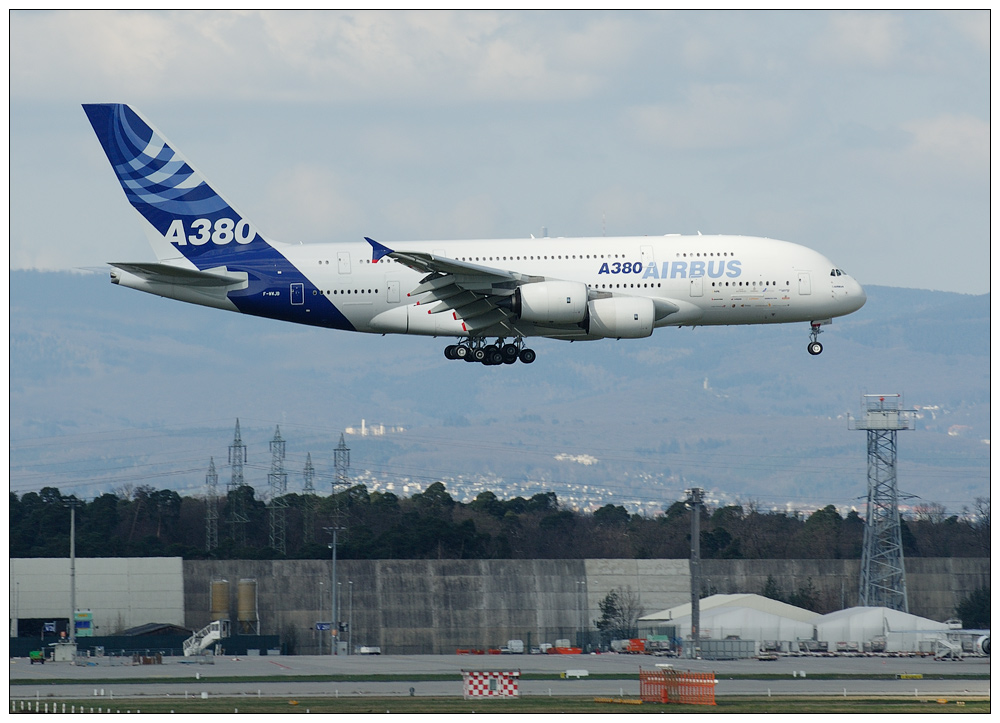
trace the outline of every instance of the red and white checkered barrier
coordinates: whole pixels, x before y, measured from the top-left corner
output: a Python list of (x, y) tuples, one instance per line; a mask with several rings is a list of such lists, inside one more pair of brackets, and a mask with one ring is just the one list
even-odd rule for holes
[(499, 698), (518, 697), (518, 682), (520, 671), (463, 671), (463, 692), (464, 698)]

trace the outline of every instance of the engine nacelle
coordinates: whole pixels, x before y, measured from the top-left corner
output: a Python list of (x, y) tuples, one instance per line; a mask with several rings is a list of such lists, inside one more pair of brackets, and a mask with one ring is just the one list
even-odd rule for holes
[(519, 286), (511, 300), (511, 307), (521, 321), (543, 324), (577, 324), (583, 322), (587, 313), (588, 290), (585, 283), (557, 280), (527, 284)]
[(655, 308), (651, 299), (638, 297), (614, 297), (589, 301), (589, 307), (587, 331), (591, 336), (611, 338), (640, 338), (649, 337), (652, 333), (655, 320)]
[(990, 636), (985, 635), (980, 637), (976, 640), (975, 647), (975, 652), (981, 655), (990, 656)]

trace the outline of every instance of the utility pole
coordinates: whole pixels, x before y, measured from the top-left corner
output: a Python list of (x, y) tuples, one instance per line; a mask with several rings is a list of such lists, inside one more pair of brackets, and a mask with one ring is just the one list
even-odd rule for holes
[(687, 503), (691, 510), (691, 550), (689, 563), (691, 582), (691, 622), (692, 642), (689, 658), (699, 658), (700, 642), (700, 602), (701, 580), (700, 537), (700, 522), (701, 506), (703, 502), (703, 490), (699, 488), (691, 488), (688, 492), (689, 496)]
[(287, 475), (284, 471), (285, 443), (280, 434), (280, 429), (276, 426), (275, 435), (269, 446), (272, 454), (271, 470), (268, 476), (270, 497), (268, 503), (270, 523), (270, 546), (282, 556), (286, 555), (286, 511), (289, 503), (285, 497), (287, 493)]
[(214, 463), (214, 457), (211, 456), (209, 469), (206, 478), (207, 491), (206, 502), (206, 551), (211, 552), (218, 548), (218, 476)]
[(307, 458), (303, 474), (304, 481), (303, 494), (303, 542), (307, 544), (313, 542), (313, 530), (316, 502), (314, 481), (315, 477), (315, 468), (311, 460), (311, 454), (307, 452)]
[(239, 420), (237, 418), (233, 443), (229, 448), (229, 463), (232, 469), (232, 477), (227, 489), (229, 520), (231, 531), (231, 537), (236, 548), (241, 549), (246, 547), (246, 526), (249, 521), (246, 508), (245, 493), (243, 489), (245, 485), (243, 473), (244, 465), (247, 459), (246, 448), (241, 439)]

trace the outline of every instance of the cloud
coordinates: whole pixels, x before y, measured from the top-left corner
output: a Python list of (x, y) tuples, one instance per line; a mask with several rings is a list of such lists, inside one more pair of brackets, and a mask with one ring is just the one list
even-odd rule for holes
[(331, 227), (341, 229), (363, 223), (364, 217), (360, 204), (344, 189), (345, 185), (338, 176), (327, 168), (301, 164), (283, 170), (269, 185), (269, 198), (268, 209), (279, 209), (278, 213), (261, 224), (266, 230), (281, 229), (281, 237), (274, 240), (287, 242), (331, 241), (323, 235), (330, 233)]
[(819, 60), (847, 66), (886, 66), (896, 58), (902, 43), (902, 32), (900, 19), (892, 14), (877, 12), (847, 12), (831, 14), (826, 29), (817, 40), (814, 47), (814, 54)]
[(965, 175), (984, 174), (989, 171), (990, 137), (990, 127), (988, 121), (973, 116), (944, 114), (936, 117), (914, 120), (902, 125), (912, 136), (912, 144), (905, 150), (908, 157), (919, 164), (930, 163), (937, 169)]
[(636, 106), (625, 112), (626, 124), (646, 142), (652, 145), (685, 150), (728, 149), (773, 142), (781, 138), (788, 131), (792, 118), (792, 107), (785, 101), (765, 96), (761, 91), (747, 86), (728, 84), (694, 86), (683, 103)]
[(13, 12), (11, 20), (11, 96), (40, 98), (65, 96), (68, 92), (97, 96), (114, 89), (117, 98), (236, 98), (314, 102), (365, 101), (455, 102), (472, 100), (507, 101), (583, 98), (605, 85), (611, 71), (631, 57), (635, 21), (596, 14), (540, 14), (481, 12), (288, 12), (230, 11), (190, 12)]

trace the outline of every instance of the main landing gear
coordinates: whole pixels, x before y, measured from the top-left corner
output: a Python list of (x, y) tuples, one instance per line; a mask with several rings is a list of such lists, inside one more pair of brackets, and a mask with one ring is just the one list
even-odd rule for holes
[(822, 332), (821, 323), (811, 322), (810, 341), (807, 346), (808, 354), (815, 356), (820, 354), (823, 350), (823, 345), (818, 341), (817, 337)]
[(531, 349), (523, 346), (523, 339), (519, 337), (515, 342), (508, 343), (502, 338), (497, 339), (496, 344), (487, 344), (484, 338), (476, 338), (459, 344), (447, 346), (444, 351), (446, 358), (464, 360), (470, 362), (479, 362), (488, 366), (506, 364), (515, 364), (519, 359), (522, 363), (529, 364), (536, 360), (536, 353)]

